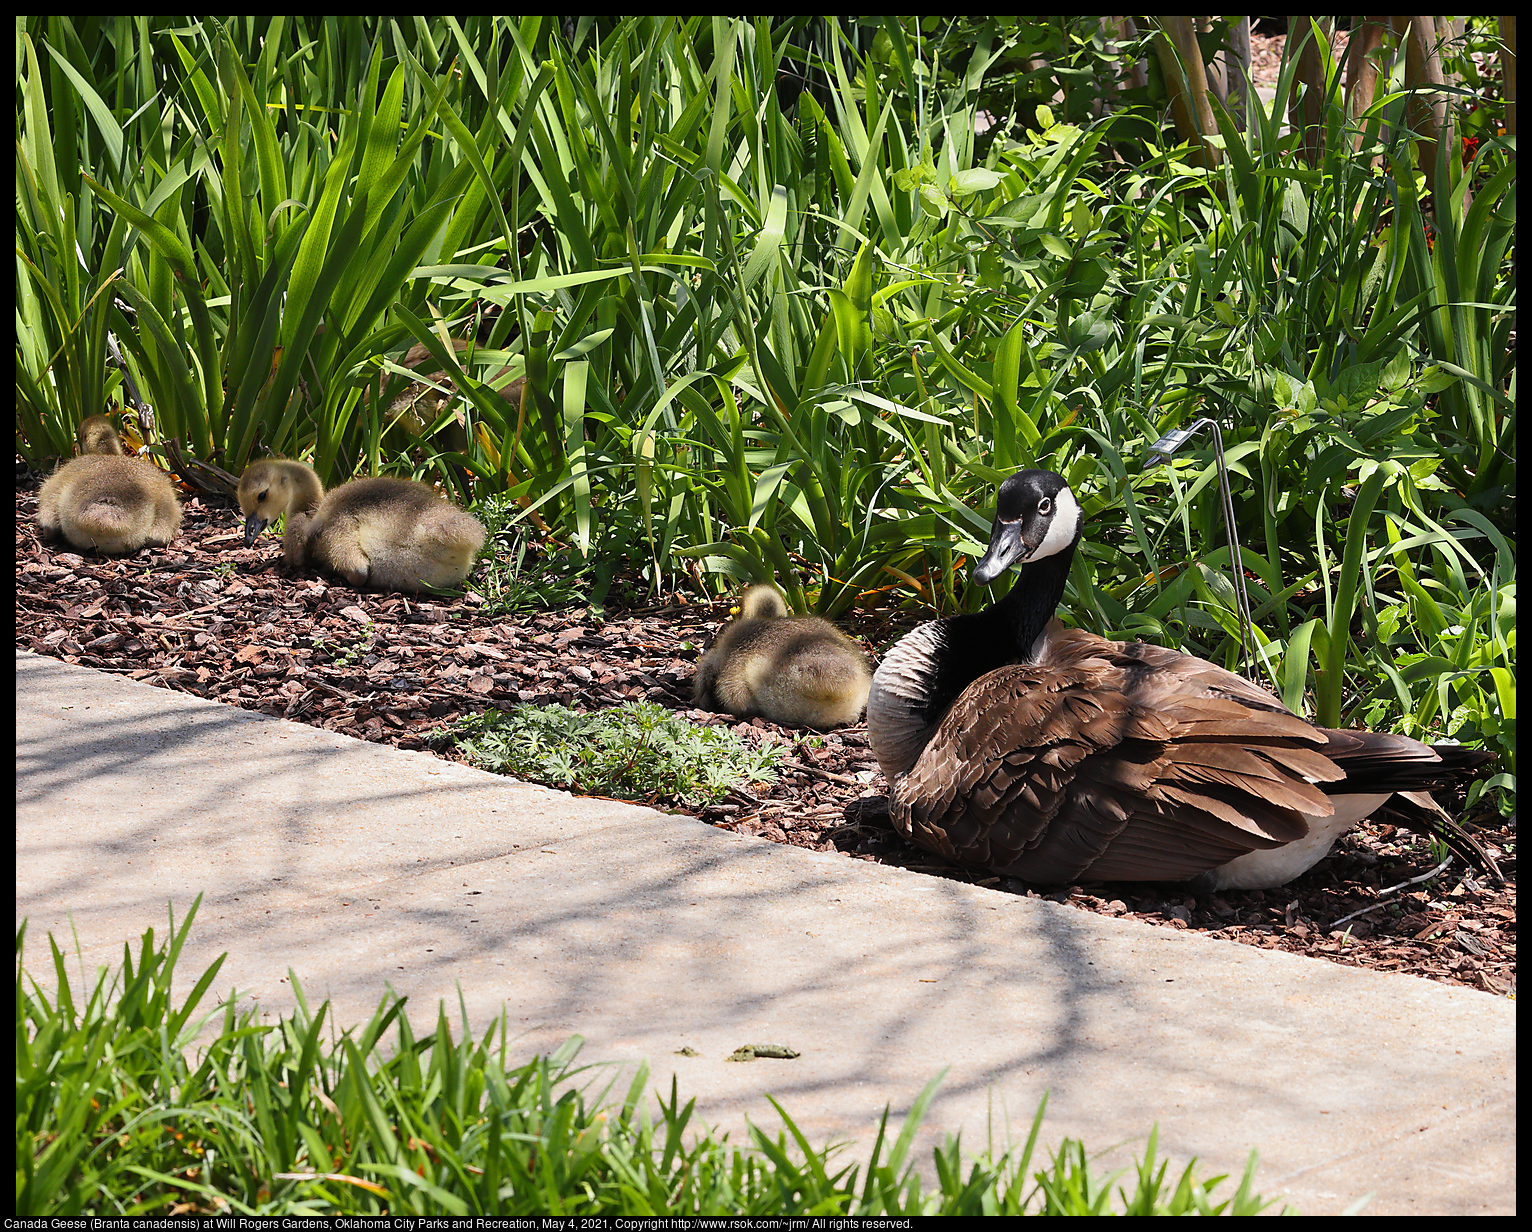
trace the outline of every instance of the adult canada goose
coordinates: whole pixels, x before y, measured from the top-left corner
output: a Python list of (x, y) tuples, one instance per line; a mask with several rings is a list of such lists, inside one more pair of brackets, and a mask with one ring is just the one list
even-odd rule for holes
[(250, 465), (237, 487), (240, 509), (246, 516), (245, 544), (252, 547), (259, 533), (281, 515), (287, 515), (283, 539), (284, 559), (294, 568), (313, 566), (334, 570), (355, 587), (388, 591), (454, 587), (464, 582), (487, 532), (476, 519), (436, 494), (427, 484), (386, 477), (353, 480), (325, 493), (314, 470), (301, 462), (268, 458)]
[(82, 420), (75, 435), (83, 454), (63, 464), (44, 484), (39, 494), (38, 524), (45, 537), (55, 540), (61, 538), (77, 548), (115, 555), (135, 553), (144, 546), (165, 546), (179, 529), (182, 512), (172, 480), (149, 461), (126, 456), (111, 419), (102, 414)]
[(989, 548), (973, 574), (982, 585), (1016, 565), (1024, 571), (1006, 596), (982, 612), (939, 620), (919, 627), (891, 648), (874, 677), (867, 714), (869, 741), (890, 784), (890, 812), (895, 825), (916, 842), (957, 861), (1046, 885), (1091, 880), (1190, 881), (1196, 890), (1279, 887), (1324, 858), (1340, 834), (1386, 805), (1401, 824), (1430, 831), (1446, 825), (1460, 844), (1478, 848), (1422, 790), (1430, 783), (1461, 780), (1493, 755), (1384, 733), (1319, 729), (1293, 714), (1261, 686), (1190, 655), (1138, 642), (1116, 643), (1052, 621), (1081, 532), (1081, 509), (1062, 477), (1047, 471), (1026, 469), (1001, 484)]
[(773, 585), (755, 585), (745, 592), (737, 616), (723, 630), (699, 664), (693, 686), (697, 704), (744, 718), (758, 715), (783, 726), (832, 727), (856, 722), (865, 705), (872, 676), (865, 657), (853, 641), (825, 620), (815, 617), (788, 617), (783, 595)]

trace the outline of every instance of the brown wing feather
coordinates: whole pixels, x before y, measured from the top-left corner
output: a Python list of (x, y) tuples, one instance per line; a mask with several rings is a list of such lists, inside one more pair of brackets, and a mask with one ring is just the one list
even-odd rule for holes
[(1346, 774), (1345, 791), (1365, 791), (1390, 790), (1413, 790), (1438, 782), (1454, 782), (1469, 777), (1472, 770), (1495, 759), (1492, 753), (1449, 745), (1428, 746), (1403, 735), (1362, 730), (1317, 729), (1328, 740), (1323, 752)]
[(1459, 824), (1428, 792), (1422, 791), (1397, 792), (1374, 817), (1439, 839), (1469, 867), (1477, 866), (1497, 881), (1504, 882), (1505, 878), (1494, 858), (1478, 839)]
[(1002, 668), (975, 681), (949, 710), (920, 757), (892, 794), (891, 817), (912, 839), (955, 860), (1046, 884), (1081, 879), (1185, 879), (1256, 849), (1274, 847), (1307, 834), (1305, 815), (1326, 816), (1334, 811), (1318, 783), (1338, 781), (1344, 773), (1322, 753), (1328, 737), (1284, 710), (1266, 691), (1200, 660), (1140, 644), (1119, 644), (1054, 625), (1034, 649), (1035, 662)]

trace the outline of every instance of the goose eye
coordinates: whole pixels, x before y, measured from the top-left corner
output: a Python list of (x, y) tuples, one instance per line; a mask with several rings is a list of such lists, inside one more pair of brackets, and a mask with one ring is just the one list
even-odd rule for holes
[(1038, 506), (1038, 511), (1043, 514), (1050, 513), (1052, 506), (1052, 500), (1046, 497), (1041, 499)]

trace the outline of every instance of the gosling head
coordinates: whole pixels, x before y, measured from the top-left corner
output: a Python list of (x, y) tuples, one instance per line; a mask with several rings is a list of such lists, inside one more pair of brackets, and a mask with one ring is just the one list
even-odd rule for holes
[(771, 584), (759, 584), (751, 587), (742, 596), (738, 608), (738, 620), (784, 618), (788, 613), (788, 609), (784, 598), (779, 590)]
[(247, 547), (253, 546), (262, 530), (303, 502), (294, 470), (302, 465), (278, 460), (265, 460), (254, 463), (246, 469), (240, 481), (237, 494), (241, 510), (246, 516), (244, 540)]
[(1048, 557), (1073, 548), (1081, 534), (1082, 512), (1065, 480), (1058, 474), (1046, 470), (1031, 469), (1018, 472), (1005, 480), (999, 488), (996, 513), (988, 549), (974, 571), (974, 581), (987, 585), (1011, 567)]
[(92, 454), (121, 456), (125, 454), (118, 432), (109, 416), (102, 414), (86, 418), (78, 425), (76, 435), (80, 455)]

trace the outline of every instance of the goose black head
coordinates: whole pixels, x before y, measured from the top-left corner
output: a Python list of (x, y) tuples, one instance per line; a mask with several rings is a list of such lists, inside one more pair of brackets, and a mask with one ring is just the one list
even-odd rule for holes
[(986, 585), (1011, 567), (1073, 550), (1081, 534), (1082, 512), (1064, 478), (1050, 471), (1029, 468), (1005, 479), (999, 488), (996, 515), (987, 551), (974, 570), (974, 581)]

